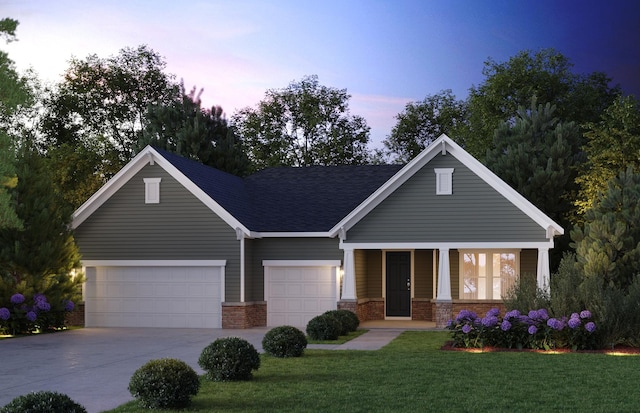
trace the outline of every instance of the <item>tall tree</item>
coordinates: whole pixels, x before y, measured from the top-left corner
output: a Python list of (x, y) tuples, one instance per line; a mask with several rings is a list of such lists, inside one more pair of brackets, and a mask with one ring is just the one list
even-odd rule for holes
[[(506, 182), (563, 227), (569, 228), (576, 188), (575, 180), (576, 174), (576, 166), (582, 162), (583, 155), (580, 151), (582, 136), (578, 127), (573, 122), (561, 123), (555, 115), (555, 106), (538, 104), (534, 97), (528, 110), (520, 106), (514, 123), (505, 121), (495, 132), (492, 147), (487, 153), (485, 161), (486, 165)], [(552, 268), (556, 269), (565, 250), (569, 249), (569, 231), (557, 241), (557, 246), (550, 257)]]
[(47, 111), (43, 123), (43, 130), (48, 138), (47, 143), (49, 147), (70, 141), (74, 143), (90, 140), (96, 142), (92, 146), (98, 144), (106, 151), (115, 151), (119, 161), (124, 163), (132, 157), (145, 127), (145, 117), (149, 106), (154, 105), (169, 104), (179, 96), (179, 90), (173, 76), (165, 73), (166, 62), (161, 56), (146, 46), (140, 46), (135, 49), (123, 48), (118, 55), (106, 58), (102, 58), (94, 54), (83, 60), (72, 58), (63, 80), (45, 103)]
[(180, 85), (181, 98), (169, 104), (153, 106), (148, 109), (147, 120), (148, 124), (145, 130), (140, 146), (151, 145), (197, 160), (202, 163), (239, 176), (246, 175), (251, 169), (249, 161), (244, 151), (241, 139), (235, 136), (233, 129), (229, 127), (227, 120), (221, 107), (215, 106), (209, 109), (201, 108), (201, 99), (202, 89), (196, 96), (196, 87), (187, 94), (183, 84)]
[(622, 171), (629, 167), (640, 173), (640, 106), (637, 100), (631, 96), (618, 98), (604, 113), (600, 121), (587, 123), (585, 135), (587, 142), (585, 149), (587, 161), (583, 166), (577, 181), (580, 185), (580, 192), (577, 200), (578, 212), (582, 214), (592, 207), (594, 201), (607, 187), (607, 183)]
[(351, 164), (362, 164), (368, 162), (369, 154), (367, 147), (370, 129), (362, 117), (350, 114), (348, 104), (350, 97), (345, 89), (338, 89), (320, 85), (317, 76), (308, 76), (297, 82), (293, 82), (285, 89), (267, 91), (265, 97), (256, 108), (244, 108), (232, 116), (233, 125), (246, 144), (249, 151), (248, 156), (258, 169), (271, 166), (297, 166)]
[[(17, 172), (19, 178), (18, 185), (10, 191), (18, 206), (15, 210), (25, 227), (21, 230), (7, 228), (0, 230), (0, 303), (8, 303), (10, 295), (19, 292), (26, 296), (32, 297), (36, 294), (44, 294), (58, 315), (62, 314), (65, 300), (76, 300), (80, 298), (80, 288), (83, 277), (73, 277), (72, 270), (80, 268), (80, 256), (70, 228), (71, 211), (66, 203), (61, 201), (60, 194), (52, 184), (51, 168), (46, 159), (34, 149), (26, 145), (20, 149)], [(58, 319), (55, 323), (59, 324), (62, 320)]]
[(469, 122), (467, 130), (462, 133), (463, 144), (470, 153), (482, 160), (491, 146), (494, 130), (503, 122), (515, 119), (519, 106), (527, 106), (534, 95), (541, 102), (548, 102), (556, 106), (556, 116), (563, 122), (574, 122), (579, 125), (591, 121), (596, 121), (604, 109), (609, 106), (620, 92), (619, 87), (609, 88), (610, 79), (604, 74), (599, 72), (583, 75), (572, 73), (573, 64), (565, 56), (553, 49), (542, 49), (537, 52), (523, 51), (512, 57), (507, 62), (499, 63), (490, 58), (486, 63), (483, 72), (485, 79), (479, 86), (471, 88), (468, 100)]
[[(16, 71), (14, 63), (4, 51), (0, 50), (0, 228), (21, 228), (22, 224), (15, 212), (10, 196), (7, 190), (13, 188), (17, 185), (17, 177), (15, 171), (15, 149), (9, 131), (17, 109), (22, 105), (29, 104), (31, 95), (27, 79)], [(16, 40), (15, 32), (19, 22), (9, 18), (0, 19), (0, 38), (4, 38), (8, 42)]]
[(609, 180), (605, 191), (600, 192), (590, 208), (586, 211), (584, 224), (575, 228), (571, 235), (575, 243), (576, 253), (580, 272), (586, 277), (596, 277), (601, 281), (603, 286), (613, 286), (620, 289), (626, 289), (640, 273), (640, 175), (630, 167)]
[(56, 187), (65, 194), (65, 200), (75, 207), (80, 205), (134, 156), (146, 125), (147, 108), (153, 105), (169, 104), (179, 97), (179, 91), (173, 76), (164, 72), (166, 64), (162, 57), (145, 45), (135, 49), (129, 48), (122, 49), (118, 55), (106, 58), (90, 55), (84, 60), (72, 58), (62, 81), (43, 98), (44, 112), (40, 126), (42, 151), (58, 166), (53, 170)]
[(386, 154), (393, 162), (406, 163), (416, 156), (443, 133), (449, 134), (453, 139), (457, 138), (457, 131), (466, 121), (467, 112), (465, 102), (456, 99), (451, 90), (444, 90), (434, 95), (427, 95), (424, 100), (417, 102), (411, 102), (406, 105), (404, 111), (396, 116), (397, 122), (390, 134), (383, 142)]

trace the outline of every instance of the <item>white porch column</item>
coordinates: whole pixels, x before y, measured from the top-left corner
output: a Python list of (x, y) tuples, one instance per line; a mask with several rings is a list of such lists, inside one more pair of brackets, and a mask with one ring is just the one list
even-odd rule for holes
[(355, 273), (354, 250), (345, 247), (344, 252), (342, 288), (341, 300), (356, 300), (355, 279)]
[(439, 251), (439, 259), (438, 282), (436, 301), (452, 301), (451, 292), (450, 270), (449, 249), (447, 248), (440, 248)]
[(542, 290), (548, 293), (550, 292), (550, 275), (549, 252), (549, 248), (538, 248), (537, 273), (537, 287)]

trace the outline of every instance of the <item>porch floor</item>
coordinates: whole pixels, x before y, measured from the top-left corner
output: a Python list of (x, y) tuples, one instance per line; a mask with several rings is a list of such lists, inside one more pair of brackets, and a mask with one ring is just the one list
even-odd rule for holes
[(444, 330), (440, 328), (436, 328), (436, 323), (430, 321), (408, 320), (371, 320), (369, 321), (361, 322), (358, 328), (369, 329), (393, 329), (416, 330)]

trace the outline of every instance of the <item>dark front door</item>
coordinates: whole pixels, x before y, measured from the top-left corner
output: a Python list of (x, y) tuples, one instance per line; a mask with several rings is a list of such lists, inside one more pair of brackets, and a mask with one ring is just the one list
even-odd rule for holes
[(411, 315), (411, 252), (386, 252), (386, 316), (407, 317)]

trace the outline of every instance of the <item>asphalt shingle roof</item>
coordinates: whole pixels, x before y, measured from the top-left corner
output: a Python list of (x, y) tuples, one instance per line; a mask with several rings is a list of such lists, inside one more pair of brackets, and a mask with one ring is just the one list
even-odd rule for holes
[(227, 211), (252, 231), (265, 232), (327, 232), (402, 168), (402, 165), (363, 165), (292, 167), (267, 168), (245, 178), (241, 178), (166, 151), (155, 149), (161, 155)]

